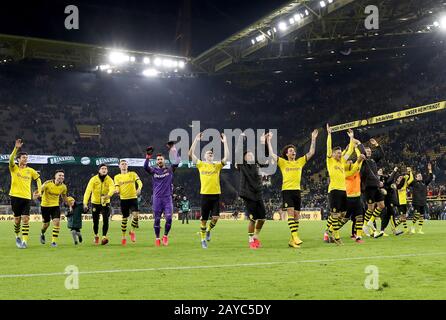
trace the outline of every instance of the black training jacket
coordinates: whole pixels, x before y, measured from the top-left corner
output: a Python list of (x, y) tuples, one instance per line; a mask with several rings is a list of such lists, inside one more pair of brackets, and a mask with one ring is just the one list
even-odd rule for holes
[[(379, 187), (380, 181), (378, 174), (378, 168), (377, 163), (383, 158), (384, 154), (383, 150), (379, 145), (373, 152), (371, 157), (364, 160), (361, 169), (360, 173), (361, 177), (362, 191), (367, 187)], [(361, 153), (365, 154), (365, 150), (360, 147)]]
[(388, 206), (392, 205), (397, 206), (398, 204), (398, 196), (397, 187), (395, 183), (396, 171), (391, 171), (393, 172), (389, 175), (385, 175), (381, 177), (381, 181), (383, 182), (385, 190), (387, 191), (387, 195), (385, 197), (385, 205)]
[(427, 202), (427, 187), (433, 179), (433, 174), (429, 172), (427, 179), (425, 180), (419, 181), (415, 180), (411, 183), (410, 187), (412, 188), (412, 195), (413, 193), (412, 201), (412, 205), (421, 206), (425, 206)]

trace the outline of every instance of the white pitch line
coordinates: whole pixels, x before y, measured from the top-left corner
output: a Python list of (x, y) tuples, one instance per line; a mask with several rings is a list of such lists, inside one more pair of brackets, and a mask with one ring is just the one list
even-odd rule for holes
[[(248, 263), (234, 264), (218, 265), (200, 266), (168, 267), (149, 268), (137, 269), (105, 270), (87, 271), (79, 272), (78, 275), (98, 274), (115, 273), (138, 272), (159, 271), (182, 270), (207, 269), (216, 268), (223, 268), (246, 267), (260, 266), (277, 265), (288, 264), (311, 263), (336, 262), (343, 261), (371, 260), (372, 259), (391, 259), (411, 257), (436, 256), (446, 255), (446, 252), (436, 252), (438, 253), (414, 254), (407, 254), (388, 256), (351, 257), (330, 259), (308, 260), (287, 261), (273, 262), (266, 262)], [(0, 275), (0, 279), (9, 278), (34, 277), (55, 276), (65, 276), (69, 273), (61, 272), (54, 273), (46, 273), (24, 274), (8, 274)]]

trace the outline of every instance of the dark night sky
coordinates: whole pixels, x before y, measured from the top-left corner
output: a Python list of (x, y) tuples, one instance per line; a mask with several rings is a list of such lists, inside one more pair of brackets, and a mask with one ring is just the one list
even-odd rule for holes
[[(183, 0), (148, 1), (84, 0), (64, 0), (54, 1), (44, 0), (24, 1), (18, 0), (6, 6), (2, 5), (0, 12), (0, 33), (88, 43), (107, 46), (116, 46), (124, 49), (149, 50), (175, 54), (178, 53), (175, 42), (178, 14)], [(192, 0), (192, 15), (191, 30), (192, 44), (192, 55), (195, 56), (222, 40), (260, 18), (274, 9), (289, 1), (283, 0)], [(65, 30), (64, 25), (65, 16), (64, 7), (70, 4), (78, 5), (80, 15), (80, 30)]]

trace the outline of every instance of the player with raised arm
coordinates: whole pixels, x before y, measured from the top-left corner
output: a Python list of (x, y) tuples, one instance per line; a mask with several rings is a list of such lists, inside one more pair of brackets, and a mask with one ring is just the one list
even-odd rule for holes
[(365, 156), (360, 151), (361, 142), (355, 139), (356, 163), (348, 159), (345, 169), (347, 200), (347, 212), (345, 217), (341, 221), (341, 227), (351, 218), (355, 226), (355, 239), (356, 243), (362, 243), (363, 215), (363, 207), (361, 199), (361, 183), (360, 172)]
[(314, 155), (316, 146), (316, 140), (318, 135), (318, 131), (316, 128), (311, 135), (311, 143), (309, 151), (304, 155), (296, 159), (297, 148), (293, 145), (286, 145), (283, 149), (280, 157), (275, 154), (271, 142), (272, 136), (271, 132), (267, 134), (267, 141), (269, 153), (280, 169), (282, 176), (282, 193), (283, 203), (282, 210), (287, 211), (288, 221), (288, 225), (290, 230), (291, 236), (288, 243), (289, 247), (298, 248), (303, 242), (299, 237), (298, 231), (299, 229), (299, 219), (301, 207), (301, 180), (302, 170), (305, 165)]
[(57, 242), (60, 230), (60, 200), (61, 196), (66, 205), (69, 205), (67, 195), (67, 187), (64, 183), (65, 172), (61, 169), (55, 171), (54, 179), (46, 181), (42, 186), (42, 193), (41, 212), (43, 221), (43, 225), (41, 231), (40, 240), (41, 244), (45, 244), (45, 233), (49, 226), (51, 220), (53, 224), (51, 247), (57, 247)]
[(123, 158), (119, 163), (120, 173), (114, 176), (115, 191), (120, 197), (120, 204), (122, 216), (121, 227), (122, 235), (121, 244), (125, 246), (127, 242), (126, 235), (128, 218), (132, 213), (132, 222), (131, 226), (132, 228), (129, 232), (130, 238), (132, 242), (136, 242), (136, 236), (135, 231), (138, 227), (138, 218), (139, 212), (138, 201), (137, 199), (141, 192), (143, 184), (136, 172), (128, 171), (128, 162)]
[(397, 236), (402, 234), (403, 232), (397, 229), (397, 222), (398, 212), (397, 207), (398, 203), (397, 188), (395, 182), (395, 178), (398, 171), (398, 167), (395, 167), (390, 174), (384, 174), (383, 169), (380, 169), (378, 172), (385, 191), (385, 209), (381, 217), (381, 231), (373, 237), (377, 238), (388, 235), (384, 231), (390, 222), (393, 234)]
[(361, 169), (361, 180), (364, 186), (365, 200), (367, 204), (367, 209), (365, 214), (364, 225), (363, 229), (366, 235), (370, 235), (369, 228), (374, 231), (374, 237), (378, 234), (374, 225), (375, 219), (380, 216), (381, 212), (385, 207), (384, 196), (380, 189), (381, 187), (380, 179), (378, 173), (378, 167), (377, 163), (383, 158), (384, 154), (382, 148), (374, 138), (370, 139), (370, 143), (374, 150), (367, 146), (364, 150), (366, 157)]
[(398, 225), (403, 224), (404, 231), (405, 235), (409, 233), (407, 222), (407, 187), (414, 181), (413, 173), (410, 167), (406, 167), (406, 175), (402, 175), (398, 177), (396, 182), (398, 193), (398, 204), (399, 220)]
[[(203, 249), (207, 249), (207, 241), (211, 241), (211, 231), (218, 222), (220, 210), (220, 196), (221, 192), (220, 179), (220, 174), (223, 167), (224, 167), (229, 156), (229, 150), (225, 134), (221, 134), (221, 140), (224, 146), (224, 157), (220, 161), (214, 162), (214, 155), (212, 150), (205, 151), (204, 161), (198, 159), (194, 153), (197, 145), (202, 137), (202, 133), (199, 133), (195, 138), (189, 151), (189, 158), (195, 163), (200, 175), (200, 182), (201, 186), (200, 190), (201, 198), (201, 224), (200, 231), (201, 245)], [(211, 216), (211, 221), (208, 227), (207, 222)]]
[[(268, 164), (260, 164), (255, 158), (255, 151), (248, 150), (244, 152), (243, 150), (245, 135), (241, 134), (237, 142), (236, 149), (236, 155), (243, 153), (242, 163), (235, 163), (235, 167), (240, 173), (240, 184), (239, 195), (244, 201), (246, 208), (246, 216), (249, 220), (248, 229), (248, 244), (251, 249), (257, 249), (261, 247), (261, 244), (259, 238), (259, 234), (264, 224), (266, 217), (266, 213), (262, 193), (262, 183), (259, 168), (266, 166)], [(261, 137), (265, 139), (265, 135)]]
[[(41, 192), (41, 184), (40, 175), (33, 169), (27, 166), (28, 160), (28, 154), (25, 152), (19, 152), (23, 145), (23, 141), (20, 139), (16, 139), (15, 146), (9, 158), (9, 168), (11, 179), (10, 195), (12, 210), (14, 214), (14, 231), (16, 238), (16, 247), (23, 249), (27, 248), (27, 244), (29, 237), (29, 224), (31, 200), (32, 198), (31, 182), (35, 181), (37, 185), (37, 189), (34, 194), (34, 198), (40, 196)], [(22, 234), (22, 240), (20, 237), (20, 229)], [(14, 163), (17, 157), (18, 164)]]
[(347, 162), (354, 150), (355, 144), (354, 133), (350, 128), (347, 133), (350, 139), (350, 142), (347, 151), (343, 154), (341, 147), (332, 148), (332, 130), (328, 123), (327, 125), (327, 151), (326, 160), (329, 177), (329, 187), (328, 187), (330, 211), (331, 224), (328, 231), (336, 244), (341, 246), (342, 242), (339, 230), (342, 226), (342, 220), (345, 219), (347, 208), (346, 177), (345, 170)]
[(156, 154), (156, 165), (152, 167), (149, 164), (152, 157), (153, 148), (151, 147), (147, 148), (146, 161), (145, 159), (144, 168), (152, 177), (152, 187), (153, 191), (152, 200), (152, 207), (154, 215), (155, 246), (159, 247), (161, 244), (160, 234), (161, 226), (160, 227), (162, 214), (164, 214), (165, 221), (164, 234), (162, 238), (162, 243), (164, 246), (168, 246), (168, 235), (172, 226), (173, 204), (173, 175), (176, 168), (178, 167), (180, 160), (175, 146), (171, 146), (169, 150), (170, 158), (175, 160), (170, 166), (166, 165), (164, 156), (161, 154)]
[(88, 204), (91, 199), (94, 237), (94, 242), (97, 246), (99, 243), (99, 226), (100, 216), (102, 213), (103, 223), (101, 244), (105, 245), (109, 242), (107, 235), (109, 227), (110, 209), (110, 198), (114, 195), (115, 189), (113, 179), (108, 174), (108, 168), (106, 164), (101, 164), (98, 169), (98, 174), (95, 175), (90, 179), (85, 192), (83, 200), (84, 210), (86, 213), (88, 210)]
[(428, 163), (428, 174), (426, 180), (421, 173), (416, 173), (415, 180), (411, 183), (412, 193), (412, 205), (414, 210), (413, 219), (413, 225), (411, 229), (411, 233), (415, 233), (415, 226), (418, 221), (418, 234), (424, 234), (422, 229), (424, 222), (425, 209), (427, 205), (427, 187), (433, 179), (432, 167), (431, 163)]

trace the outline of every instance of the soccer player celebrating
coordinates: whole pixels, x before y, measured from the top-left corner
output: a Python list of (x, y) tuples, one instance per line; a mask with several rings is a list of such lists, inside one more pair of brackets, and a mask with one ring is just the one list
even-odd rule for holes
[(360, 142), (357, 140), (355, 140), (355, 150), (357, 159), (355, 163), (352, 162), (352, 160), (347, 160), (347, 164), (345, 168), (346, 183), (347, 203), (347, 212), (345, 217), (341, 221), (342, 226), (349, 221), (350, 217), (354, 222), (355, 228), (355, 241), (358, 243), (362, 243), (363, 213), (363, 208), (361, 198), (361, 185), (360, 170), (365, 156), (360, 152), (359, 148)]
[(382, 211), (385, 207), (384, 196), (380, 189), (381, 185), (379, 176), (377, 163), (382, 159), (384, 154), (382, 148), (374, 138), (370, 139), (370, 144), (375, 148), (374, 152), (370, 147), (365, 148), (366, 159), (365, 159), (361, 169), (361, 180), (364, 185), (364, 192), (367, 205), (367, 210), (365, 216), (363, 229), (366, 234), (370, 234), (368, 228), (370, 228), (374, 231), (374, 235), (377, 235), (376, 229), (373, 224), (376, 218), (379, 217)]
[[(212, 150), (205, 151), (204, 161), (199, 160), (194, 153), (196, 146), (202, 137), (202, 133), (199, 133), (195, 138), (189, 151), (189, 156), (196, 165), (200, 175), (200, 180), (201, 186), (200, 190), (201, 198), (201, 226), (200, 230), (201, 240), (201, 245), (203, 249), (207, 249), (207, 241), (211, 241), (211, 231), (215, 226), (219, 218), (221, 189), (220, 184), (220, 174), (222, 169), (226, 164), (227, 159), (229, 155), (229, 150), (225, 134), (221, 134), (221, 140), (224, 146), (224, 157), (218, 162), (214, 162), (214, 155)], [(206, 223), (211, 216), (211, 221), (208, 227)]]
[[(239, 196), (244, 200), (246, 208), (246, 215), (249, 219), (248, 232), (248, 241), (250, 249), (256, 249), (260, 247), (259, 234), (265, 221), (266, 213), (262, 195), (262, 186), (259, 168), (263, 166), (256, 161), (253, 152), (249, 150), (243, 153), (243, 163), (235, 163), (235, 167), (240, 173), (240, 189)], [(236, 154), (243, 151), (243, 144), (244, 134), (239, 136), (236, 149)]]
[[(12, 210), (14, 214), (14, 232), (16, 236), (16, 246), (23, 249), (27, 248), (27, 243), (29, 236), (29, 223), (30, 207), (32, 195), (31, 186), (31, 181), (36, 181), (37, 189), (34, 194), (35, 198), (41, 195), (41, 182), (39, 174), (33, 169), (27, 166), (28, 158), (28, 154), (24, 152), (19, 152), (23, 145), (23, 141), (20, 139), (16, 139), (15, 146), (9, 158), (9, 169), (11, 176), (11, 186), (9, 196), (10, 194)], [(18, 164), (14, 163), (17, 156)], [(22, 239), (19, 237), (21, 228)]]
[(423, 225), (424, 221), (425, 210), (427, 203), (427, 187), (433, 179), (432, 166), (429, 162), (428, 167), (428, 175), (426, 179), (423, 179), (423, 175), (420, 173), (416, 173), (415, 180), (411, 183), (412, 193), (412, 205), (414, 210), (413, 225), (411, 229), (411, 233), (415, 233), (415, 226), (418, 220), (418, 234), (425, 234), (422, 230)]
[(407, 167), (406, 172), (407, 174), (403, 176), (399, 176), (396, 181), (398, 193), (398, 210), (400, 215), (399, 220), (399, 224), (403, 224), (404, 232), (406, 234), (410, 233), (409, 232), (407, 224), (407, 190), (408, 186), (412, 183), (414, 179), (412, 171), (410, 167)]
[(329, 200), (331, 224), (329, 227), (329, 233), (333, 235), (333, 240), (337, 245), (341, 245), (342, 243), (340, 236), (339, 230), (342, 226), (342, 222), (346, 215), (347, 205), (346, 180), (345, 167), (346, 169), (347, 162), (354, 150), (355, 143), (354, 134), (351, 129), (347, 132), (350, 139), (349, 147), (345, 153), (343, 153), (341, 147), (332, 148), (332, 129), (327, 123), (327, 160), (326, 158), (328, 172), (330, 181), (328, 190), (329, 194)]
[(107, 233), (109, 228), (110, 206), (110, 199), (113, 195), (115, 190), (113, 179), (108, 174), (108, 168), (106, 164), (101, 164), (98, 170), (98, 174), (93, 176), (89, 181), (83, 199), (84, 211), (88, 211), (88, 204), (91, 197), (94, 237), (94, 242), (97, 246), (99, 243), (99, 224), (100, 216), (102, 213), (103, 223), (101, 244), (105, 246), (108, 242)]
[(316, 146), (316, 139), (318, 135), (318, 131), (316, 128), (311, 135), (311, 143), (309, 152), (303, 156), (296, 159), (297, 148), (291, 144), (284, 147), (280, 157), (274, 153), (271, 142), (272, 133), (268, 133), (267, 140), (269, 153), (280, 169), (282, 176), (282, 186), (283, 210), (287, 212), (288, 220), (288, 224), (291, 233), (291, 237), (288, 243), (289, 247), (298, 248), (303, 242), (299, 237), (298, 233), (299, 225), (299, 218), (301, 207), (301, 180), (302, 170), (309, 159), (314, 155)]
[(42, 193), (41, 212), (43, 221), (43, 225), (41, 231), (40, 240), (41, 244), (45, 244), (45, 233), (49, 226), (51, 220), (53, 224), (51, 247), (56, 247), (60, 229), (60, 196), (63, 199), (65, 204), (69, 205), (67, 197), (67, 187), (64, 183), (64, 170), (60, 169), (55, 171), (54, 179), (46, 181), (42, 186)]
[(132, 222), (131, 226), (132, 228), (129, 232), (130, 238), (132, 242), (136, 241), (135, 229), (138, 228), (138, 217), (139, 211), (137, 199), (141, 192), (143, 185), (138, 175), (132, 171), (128, 172), (128, 162), (122, 158), (119, 163), (120, 173), (114, 176), (115, 193), (119, 194), (122, 217), (121, 227), (122, 235), (121, 244), (125, 246), (127, 242), (126, 235), (128, 218), (132, 213)]
[(173, 163), (169, 166), (166, 166), (165, 159), (162, 154), (157, 154), (156, 159), (156, 166), (150, 168), (149, 164), (152, 154), (151, 146), (148, 148), (148, 152), (146, 156), (146, 160), (144, 164), (144, 168), (148, 173), (152, 175), (152, 187), (153, 191), (152, 200), (152, 208), (154, 212), (154, 218), (155, 246), (159, 247), (161, 245), (160, 232), (161, 217), (164, 212), (165, 221), (164, 234), (162, 240), (163, 246), (168, 246), (168, 235), (172, 225), (173, 203), (172, 195), (173, 193), (173, 175), (175, 170), (179, 164), (179, 158), (175, 146), (172, 146), (169, 152), (171, 156), (170, 159), (175, 159), (175, 163)]
[(384, 236), (388, 236), (385, 234), (385, 230), (389, 223), (390, 222), (393, 233), (397, 236), (402, 234), (403, 232), (396, 229), (397, 223), (396, 219), (398, 215), (397, 209), (398, 201), (397, 188), (395, 182), (395, 177), (399, 167), (395, 167), (390, 175), (384, 175), (382, 168), (378, 172), (383, 186), (386, 191), (385, 198), (385, 209), (384, 214), (381, 218), (381, 231), (374, 237), (377, 238)]

